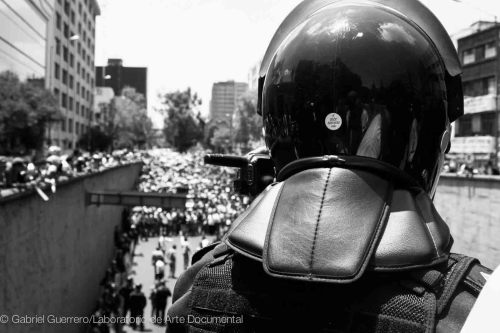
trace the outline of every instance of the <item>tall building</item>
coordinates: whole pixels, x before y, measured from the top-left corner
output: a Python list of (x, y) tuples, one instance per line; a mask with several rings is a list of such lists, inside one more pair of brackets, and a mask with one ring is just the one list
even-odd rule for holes
[(238, 101), (243, 94), (248, 91), (248, 84), (246, 83), (231, 81), (227, 81), (225, 82), (218, 82), (213, 84), (210, 108), (210, 118), (212, 122), (225, 122), (232, 129), (234, 112), (236, 110)]
[(95, 90), (94, 107), (93, 105), (94, 112), (94, 116), (96, 125), (100, 126), (103, 128), (108, 124), (111, 119), (110, 108), (111, 110), (111, 105), (112, 101), (115, 96), (113, 89), (110, 87), (96, 87)]
[(248, 73), (247, 79), (248, 81), (248, 89), (253, 91), (253, 90), (257, 91), (258, 89), (259, 70), (260, 70), (261, 61), (259, 61), (253, 65), (250, 69)]
[(96, 83), (98, 87), (109, 87), (113, 88), (115, 95), (120, 96), (123, 88), (127, 86), (135, 88), (137, 92), (143, 94), (146, 100), (146, 108), (147, 106), (147, 68), (143, 67), (124, 67), (122, 59), (108, 59), (108, 63), (106, 67), (96, 66)]
[(41, 0), (37, 1), (21, 0), (0, 0), (0, 72), (9, 71), (16, 73), (21, 80), (32, 79), (41, 80), (47, 86), (49, 81), (47, 73), (50, 71), (50, 64), (49, 43), (51, 32), (51, 22), (54, 11), (54, 0)]
[(473, 24), (467, 33), (457, 40), (457, 47), (463, 70), (463, 80), (465, 115), (455, 122), (454, 135), (449, 156), (460, 162), (467, 162), (472, 163), (476, 166), (484, 165), (490, 161), (497, 163), (499, 127), (499, 103), (500, 63), (499, 59), (500, 23), (479, 21)]
[(95, 49), (95, 17), (100, 14), (100, 9), (96, 0), (56, 0), (53, 24), (53, 33), (50, 42), (50, 55), (53, 60), (49, 87), (59, 99), (63, 116), (62, 121), (50, 126), (48, 136), (50, 143), (60, 146), (64, 149), (75, 149), (79, 137), (86, 132), (93, 123), (93, 105), (95, 81), (95, 65), (94, 61)]

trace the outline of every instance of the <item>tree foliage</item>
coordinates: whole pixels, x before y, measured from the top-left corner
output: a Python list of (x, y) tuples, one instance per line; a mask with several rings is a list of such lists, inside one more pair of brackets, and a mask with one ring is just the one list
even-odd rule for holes
[(112, 138), (109, 134), (104, 132), (102, 129), (97, 126), (95, 126), (90, 129), (91, 130), (86, 132), (79, 138), (78, 145), (90, 151), (104, 151), (109, 150), (112, 146)]
[(235, 118), (234, 141), (236, 143), (247, 147), (250, 141), (256, 141), (261, 138), (262, 122), (261, 118), (257, 113), (257, 94), (253, 91), (248, 92), (240, 98), (237, 106)]
[(112, 101), (110, 109), (110, 120), (107, 126), (106, 131), (111, 138), (115, 148), (129, 148), (144, 147), (150, 144), (153, 136), (153, 124), (147, 113), (144, 95), (136, 92), (135, 88), (125, 87), (122, 91), (121, 96), (115, 97)]
[(54, 122), (61, 120), (62, 114), (59, 107), (57, 98), (48, 90), (43, 87), (43, 79), (33, 79), (22, 82), (16, 74), (10, 71), (0, 72), (0, 153), (7, 154), (21, 154), (33, 149), (38, 151), (42, 150), (45, 139), (45, 131), (48, 124)]
[(181, 152), (187, 151), (191, 147), (195, 145), (203, 139), (205, 122), (201, 117), (199, 112), (195, 113), (196, 109), (201, 103), (201, 99), (199, 99), (196, 93), (192, 93), (190, 87), (183, 91), (178, 91), (167, 93), (161, 96), (162, 102), (162, 106), (161, 111), (164, 117), (164, 133), (166, 142)]

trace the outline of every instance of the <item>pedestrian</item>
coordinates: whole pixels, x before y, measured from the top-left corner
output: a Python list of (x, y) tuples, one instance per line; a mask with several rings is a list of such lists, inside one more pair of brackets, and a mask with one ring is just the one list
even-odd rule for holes
[(191, 254), (191, 250), (189, 244), (186, 244), (184, 247), (183, 253), (184, 265), (184, 270), (186, 270), (188, 268), (190, 261)]
[(165, 281), (160, 281), (156, 290), (156, 307), (157, 311), (155, 316), (156, 320), (157, 323), (161, 325), (165, 324), (165, 312), (168, 301), (168, 298), (172, 296), (170, 289), (166, 286)]
[(155, 277), (154, 275), (155, 280), (161, 280), (164, 278), (165, 272), (165, 264), (163, 260), (161, 259), (160, 259), (156, 261), (155, 266)]
[(151, 287), (151, 289), (149, 298), (151, 305), (151, 316), (152, 318), (156, 318), (157, 316), (157, 286), (156, 284)]
[(130, 294), (133, 292), (134, 288), (134, 284), (133, 279), (134, 278), (130, 277), (127, 280), (126, 284), (121, 289), (120, 287), (119, 295), (120, 295), (122, 299), (123, 309), (123, 317), (127, 317), (127, 315), (130, 309)]
[(144, 329), (144, 310), (147, 301), (145, 296), (142, 290), (142, 285), (138, 284), (130, 295), (129, 300), (131, 316), (130, 320), (131, 328), (136, 329), (138, 325), (142, 332)]
[[(417, 0), (399, 1), (305, 0), (286, 18), (273, 38), (262, 61), (259, 80), (258, 111), (262, 117), (268, 156), (274, 165), (275, 182), (267, 187), (218, 244), (205, 248), (195, 255), (195, 262), (177, 281), (169, 316), (185, 318), (185, 322), (168, 323), (167, 332), (353, 332), (459, 332), (491, 270), (481, 265), (477, 259), (450, 252), (453, 241), (449, 228), (437, 212), (432, 202), (446, 152), (450, 146), (451, 123), (464, 114), (460, 63), (450, 37), (436, 17)], [(203, 320), (209, 314), (232, 320)], [(496, 331), (498, 327), (489, 327), (480, 331)]]
[(176, 270), (176, 256), (177, 254), (176, 245), (172, 245), (172, 246), (167, 253), (168, 260), (169, 264), (169, 278), (175, 279), (176, 278), (175, 274)]

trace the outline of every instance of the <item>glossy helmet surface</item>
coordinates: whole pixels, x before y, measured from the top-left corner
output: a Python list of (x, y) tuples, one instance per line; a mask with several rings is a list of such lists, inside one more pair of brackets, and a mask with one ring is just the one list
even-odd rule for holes
[(322, 155), (364, 156), (388, 163), (404, 171), (419, 183), (428, 193), (432, 194), (438, 179), (445, 151), (449, 144), (450, 123), (463, 114), (463, 97), (461, 88), (460, 65), (453, 45), (445, 30), (431, 12), (417, 1), (405, 0), (392, 1), (312, 0), (301, 3), (281, 25), (270, 44), (262, 63), (259, 84), (259, 111), (263, 117), (266, 142), (278, 171), (293, 160)]

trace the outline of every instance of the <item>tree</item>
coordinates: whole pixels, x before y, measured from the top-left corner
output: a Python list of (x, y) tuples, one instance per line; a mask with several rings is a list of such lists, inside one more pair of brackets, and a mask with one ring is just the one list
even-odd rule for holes
[(257, 95), (255, 91), (249, 91), (240, 98), (237, 106), (235, 119), (234, 138), (233, 137), (234, 142), (242, 145), (247, 149), (249, 142), (259, 140), (261, 139), (262, 119), (257, 113)]
[(151, 120), (147, 114), (145, 99), (143, 94), (137, 93), (134, 88), (126, 87), (122, 89), (121, 96), (116, 97), (111, 101), (110, 112), (110, 121), (106, 127), (106, 131), (111, 138), (114, 147), (119, 148), (128, 148), (143, 147), (150, 144), (154, 134), (152, 129), (153, 125)]
[(25, 153), (29, 150), (33, 149), (39, 152), (42, 150), (45, 139), (46, 126), (51, 122), (59, 121), (62, 117), (57, 98), (48, 90), (44, 89), (43, 83), (44, 79), (30, 79), (25, 82), (21, 82), (16, 74), (9, 71), (0, 73), (0, 152), (6, 154)]
[(90, 150), (91, 151), (105, 151), (112, 147), (112, 137), (108, 134), (101, 130), (98, 126), (95, 126), (81, 136), (80, 137), (78, 143), (79, 146)]
[(178, 91), (167, 93), (161, 96), (162, 102), (162, 107), (160, 111), (164, 116), (164, 133), (166, 141), (180, 152), (184, 152), (202, 140), (203, 136), (205, 123), (201, 117), (199, 111), (195, 116), (195, 110), (201, 103), (201, 99), (199, 99), (196, 93), (192, 93), (190, 87), (183, 91)]
[(228, 128), (224, 127), (215, 127), (214, 131), (213, 136), (210, 141), (212, 146), (213, 147), (215, 151), (220, 152), (225, 152), (224, 153), (229, 149), (231, 137), (230, 136), (230, 131)]

